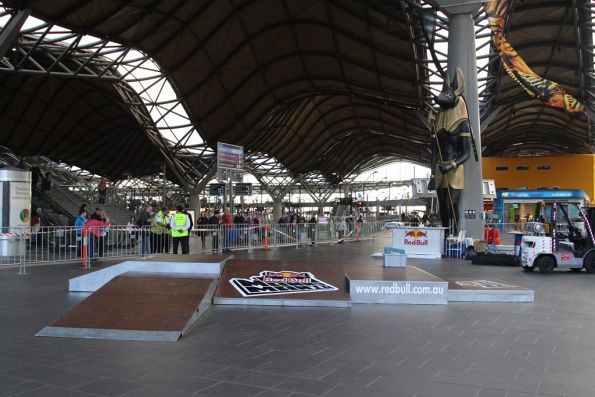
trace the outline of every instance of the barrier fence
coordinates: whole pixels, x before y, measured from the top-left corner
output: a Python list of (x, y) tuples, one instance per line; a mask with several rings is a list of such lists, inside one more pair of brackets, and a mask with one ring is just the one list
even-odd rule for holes
[[(174, 243), (169, 230), (160, 227), (110, 226), (96, 227), (55, 226), (47, 227), (6, 228), (0, 229), (0, 265), (18, 265), (20, 274), (25, 274), (27, 265), (33, 264), (71, 262), (80, 262), (82, 266), (89, 266), (95, 261), (102, 259), (143, 256), (158, 253), (174, 253)], [(370, 239), (383, 230), (388, 220), (362, 223), (344, 222), (321, 224), (300, 223), (296, 224), (267, 224), (257, 225), (249, 224), (217, 225), (203, 224), (195, 225), (189, 236), (190, 253), (218, 253), (244, 249), (271, 249), (279, 247), (302, 247)], [(177, 247), (178, 253), (182, 253), (182, 247)]]

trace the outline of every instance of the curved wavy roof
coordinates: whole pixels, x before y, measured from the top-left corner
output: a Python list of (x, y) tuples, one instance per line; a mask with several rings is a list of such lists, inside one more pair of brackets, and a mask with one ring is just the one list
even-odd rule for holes
[[(296, 175), (319, 171), (330, 181), (339, 181), (343, 176), (394, 160), (405, 160), (420, 164), (429, 163), (428, 132), (420, 118), (424, 107), (421, 85), (427, 78), (419, 64), (424, 62), (425, 52), (419, 41), (418, 21), (411, 22), (411, 11), (418, 2), (320, 0), (189, 1), (185, 0), (154, 1), (148, 0), (118, 1), (40, 0), (8, 1), (3, 4), (30, 8), (34, 16), (68, 28), (131, 46), (151, 56), (169, 78), (192, 123), (212, 148), (220, 141), (244, 146), (249, 153), (261, 152), (274, 157)], [(483, 155), (567, 154), (591, 152), (589, 128), (585, 115), (574, 118), (531, 99), (502, 71), (499, 62), (491, 62), (489, 69), (490, 88), (483, 99), (482, 119), (491, 121), (482, 134)], [(517, 3), (508, 25), (507, 37), (534, 70), (541, 75), (559, 82), (581, 97), (593, 83), (584, 79), (583, 65), (587, 55), (578, 50), (593, 41), (585, 29), (578, 29), (588, 16), (572, 7), (573, 2), (527, 0)], [(135, 131), (134, 127), (126, 128), (126, 112), (117, 106), (113, 111), (123, 120), (115, 129)], [(92, 83), (71, 83), (90, 87)]]
[(174, 0), (165, 2), (145, 1), (122, 2), (118, 1), (84, 2), (73, 0), (25, 1), (35, 16), (67, 27), (130, 45), (150, 55), (162, 68), (182, 98), (192, 121), (198, 126), (204, 139), (213, 146), (219, 141), (242, 145), (249, 151), (262, 151), (275, 157), (292, 171), (298, 173), (320, 170), (325, 174), (347, 174), (351, 169), (377, 163), (377, 158), (419, 161), (420, 157), (428, 158), (427, 150), (407, 143), (404, 138), (419, 142), (427, 141), (427, 134), (414, 114), (421, 108), (410, 30), (403, 13), (390, 18), (374, 8), (374, 2), (321, 1), (272, 1), (266, 0), (239, 2)]
[(0, 137), (0, 145), (6, 146), (23, 156), (44, 155), (57, 161), (61, 160), (109, 177), (122, 178), (124, 173), (134, 176), (140, 176), (158, 172), (162, 163), (161, 156), (154, 145), (149, 141), (141, 127), (114, 90), (112, 85), (98, 80), (92, 80), (29, 75), (23, 74), (0, 74), (0, 123), (2, 130)]

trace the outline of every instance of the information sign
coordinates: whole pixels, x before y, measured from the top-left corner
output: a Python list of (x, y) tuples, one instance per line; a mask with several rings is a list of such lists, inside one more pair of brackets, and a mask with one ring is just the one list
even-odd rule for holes
[(251, 196), (252, 194), (252, 183), (238, 183), (233, 186), (233, 194), (236, 196)]
[(244, 166), (244, 154), (243, 147), (239, 146), (232, 145), (224, 143), (218, 142), (217, 145), (217, 168), (218, 172), (225, 171), (230, 171), (243, 170)]
[(225, 184), (223, 183), (211, 183), (213, 184), (209, 184), (209, 195), (214, 196), (224, 196), (225, 194)]

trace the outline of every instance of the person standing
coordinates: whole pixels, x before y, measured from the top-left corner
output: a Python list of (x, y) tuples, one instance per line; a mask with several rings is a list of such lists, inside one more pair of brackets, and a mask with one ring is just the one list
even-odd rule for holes
[(206, 233), (207, 233), (204, 229), (206, 228), (209, 223), (209, 219), (207, 217), (205, 212), (201, 212), (200, 216), (197, 222), (201, 230), (198, 232), (201, 239), (202, 247), (203, 249), (206, 248)]
[(184, 211), (184, 207), (181, 205), (176, 206), (176, 213), (171, 218), (169, 225), (171, 230), (171, 234), (173, 242), (173, 254), (178, 254), (178, 245), (181, 245), (182, 250), (182, 254), (189, 254), (189, 233), (191, 226), (190, 216)]
[(98, 256), (103, 257), (105, 252), (109, 247), (108, 242), (108, 237), (110, 221), (108, 216), (104, 209), (99, 209), (98, 213), (99, 215), (99, 221), (103, 222), (103, 226), (98, 229), (99, 233), (97, 241), (98, 251)]
[(41, 184), (41, 191), (45, 196), (44, 201), (45, 199), (45, 204), (49, 206), (49, 196), (51, 189), (52, 185), (51, 178), (51, 173), (48, 171), (42, 179)]
[(107, 189), (107, 181), (105, 177), (102, 177), (99, 186), (99, 202), (100, 204), (104, 204), (106, 203)]
[(151, 227), (151, 253), (162, 253), (164, 248), (164, 233), (167, 233), (166, 222), (164, 212), (163, 210), (158, 210), (153, 216)]
[(79, 214), (75, 220), (74, 226), (75, 226), (76, 233), (77, 253), (77, 257), (80, 257), (82, 253), (82, 231), (84, 227), (88, 220), (87, 217), (87, 212), (86, 208), (82, 209), (79, 210)]
[(171, 239), (170, 222), (171, 218), (168, 207), (164, 207), (163, 210), (164, 223), (163, 240), (163, 252), (165, 253), (170, 253)]
[(142, 256), (147, 255), (151, 253), (150, 236), (150, 228), (151, 228), (153, 212), (152, 212), (150, 207), (146, 210), (141, 213), (137, 222), (139, 236), (140, 242), (140, 253)]
[(32, 168), (31, 169), (32, 187), (36, 189), (39, 182), (42, 175), (41, 174), (40, 168), (36, 165), (38, 164), (33, 164)]
[(126, 226), (127, 238), (124, 245), (125, 248), (132, 248), (136, 245), (137, 239), (137, 231), (135, 230), (136, 226), (136, 218), (135, 216), (131, 216)]
[(308, 223), (308, 236), (310, 240), (310, 244), (313, 245), (315, 244), (316, 236), (316, 226), (317, 220), (314, 214), (312, 214), (310, 219)]
[(37, 208), (34, 214), (32, 215), (31, 220), (32, 231), (31, 238), (31, 244), (38, 244), (42, 243), (42, 241), (38, 241), (38, 236), (41, 231), (41, 220), (42, 210), (41, 208)]
[(230, 246), (231, 244), (233, 225), (233, 216), (232, 216), (229, 208), (225, 208), (224, 213), (221, 219), (221, 223), (224, 229), (223, 234), (223, 252), (231, 252)]
[(338, 243), (343, 243), (344, 235), (346, 228), (346, 224), (343, 218), (339, 216), (336, 220), (336, 229), (338, 236)]
[(26, 157), (21, 157), (16, 167), (20, 169), (27, 170), (28, 168), (27, 162), (26, 161)]
[(263, 231), (261, 228), (261, 217), (259, 212), (257, 212), (254, 217), (252, 223), (254, 226), (254, 228), (255, 241), (259, 246), (262, 242)]
[(213, 214), (209, 219), (209, 224), (210, 224), (213, 231), (212, 232), (212, 250), (213, 254), (218, 252), (219, 242), (219, 227), (221, 223), (220, 215), (220, 211), (215, 209)]
[(96, 261), (98, 256), (101, 256), (103, 253), (103, 238), (102, 234), (105, 228), (109, 226), (104, 217), (102, 212), (100, 208), (97, 208), (95, 212), (85, 224), (84, 229), (88, 230), (88, 258), (92, 261)]

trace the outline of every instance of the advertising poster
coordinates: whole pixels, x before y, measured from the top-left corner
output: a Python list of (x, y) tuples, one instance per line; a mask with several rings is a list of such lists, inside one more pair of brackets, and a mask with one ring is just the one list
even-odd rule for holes
[(31, 202), (31, 187), (30, 182), (24, 182), (13, 181), (4, 183), (9, 183), (10, 187), (9, 191), (10, 201), (9, 226), (18, 228), (30, 226), (31, 216), (30, 210)]

